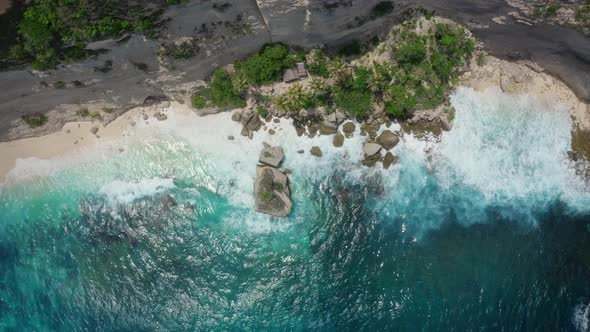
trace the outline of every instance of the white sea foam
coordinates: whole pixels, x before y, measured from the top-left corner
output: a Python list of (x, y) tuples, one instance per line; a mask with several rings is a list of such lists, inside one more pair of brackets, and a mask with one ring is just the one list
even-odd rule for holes
[(573, 318), (572, 316), (572, 321), (576, 329), (580, 332), (588, 332), (590, 327), (590, 303), (585, 304), (581, 303), (576, 305), (574, 309)]
[(171, 189), (175, 187), (173, 179), (167, 178), (153, 178), (151, 179), (142, 179), (137, 182), (128, 182), (116, 180), (104, 185), (100, 188), (99, 193), (105, 195), (111, 203), (130, 203), (137, 199), (155, 195)]
[(527, 96), (511, 96), (495, 89), (479, 92), (466, 88), (460, 88), (452, 97), (453, 106), (457, 109), (455, 124), (452, 131), (444, 134), (440, 146), (436, 148), (440, 171), (438, 175), (448, 186), (459, 181), (475, 188), (488, 198), (505, 202), (516, 199), (552, 196), (554, 198), (577, 189), (574, 185), (582, 183), (581, 179), (577, 178), (569, 164), (567, 154), (570, 144), (572, 123), (567, 109), (559, 105), (542, 105)]

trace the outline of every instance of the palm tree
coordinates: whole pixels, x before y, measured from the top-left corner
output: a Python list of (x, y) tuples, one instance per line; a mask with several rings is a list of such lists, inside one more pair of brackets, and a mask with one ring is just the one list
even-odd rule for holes
[(324, 79), (316, 77), (312, 77), (310, 84), (310, 89), (313, 96), (316, 97), (322, 95), (326, 92), (326, 82)]
[(294, 84), (287, 92), (285, 95), (288, 104), (291, 110), (296, 110), (300, 108), (303, 108), (305, 104), (305, 98), (307, 97), (305, 92), (300, 84)]
[(287, 111), (289, 107), (289, 104), (285, 95), (280, 95), (276, 97), (275, 97), (273, 101), (277, 109), (283, 112)]
[(328, 69), (336, 82), (341, 82), (345, 80), (348, 74), (348, 71), (346, 65), (342, 59), (343, 58), (335, 58), (328, 63)]
[(385, 76), (384, 78), (383, 74), (377, 71), (373, 71), (373, 73), (370, 78), (369, 76), (368, 85), (369, 87), (372, 92), (376, 94), (380, 94), (384, 89), (386, 85)]
[(235, 90), (239, 92), (240, 94), (244, 94), (248, 88), (249, 85), (246, 77), (242, 74), (239, 74), (232, 80), (232, 84)]

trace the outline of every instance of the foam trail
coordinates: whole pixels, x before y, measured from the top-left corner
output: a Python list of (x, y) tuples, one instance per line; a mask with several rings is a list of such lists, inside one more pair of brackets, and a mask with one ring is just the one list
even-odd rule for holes
[(580, 303), (574, 308), (574, 312), (572, 320), (575, 327), (579, 332), (588, 332), (590, 325), (590, 303), (586, 304)]
[(165, 178), (155, 178), (151, 179), (142, 179), (137, 182), (127, 182), (116, 180), (101, 187), (98, 193), (105, 195), (111, 203), (119, 203), (128, 204), (138, 199), (162, 193), (175, 187), (173, 179)]

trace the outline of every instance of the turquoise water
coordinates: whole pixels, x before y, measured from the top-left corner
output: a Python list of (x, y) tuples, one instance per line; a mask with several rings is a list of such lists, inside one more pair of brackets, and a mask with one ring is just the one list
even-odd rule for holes
[[(393, 170), (365, 169), (359, 166), (361, 136), (357, 135), (341, 149), (331, 148), (329, 138), (314, 138), (325, 153), (321, 160), (295, 152), (313, 143), (297, 137), (287, 124), (273, 137), (224, 141), (226, 134), (240, 130), (223, 115), (190, 124), (171, 114), (169, 123), (147, 125), (123, 141), (124, 153), (113, 152), (106, 148), (49, 162), (28, 160), (10, 175), (21, 180), (4, 185), (0, 192), (0, 331), (301, 330), (498, 331), (587, 331), (590, 306), (590, 194), (567, 158), (571, 121), (565, 110), (494, 92), (480, 93), (460, 88), (452, 98), (457, 111), (455, 127), (438, 142), (406, 136), (394, 152), (402, 158)], [(273, 219), (251, 211), (254, 167), (263, 139), (282, 144), (286, 154), (285, 165), (293, 170), (294, 213), (287, 219)], [(217, 121), (218, 128), (202, 121)]]

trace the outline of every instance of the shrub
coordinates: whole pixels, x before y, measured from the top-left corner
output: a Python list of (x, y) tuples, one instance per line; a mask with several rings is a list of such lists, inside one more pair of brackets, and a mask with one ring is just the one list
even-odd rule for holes
[(386, 101), (384, 105), (385, 111), (388, 114), (397, 117), (404, 117), (408, 111), (412, 110), (416, 105), (416, 101), (415, 97), (410, 94), (402, 85), (394, 85), (389, 88), (389, 100)]
[(376, 18), (381, 17), (390, 13), (394, 10), (394, 4), (390, 1), (381, 1), (374, 6), (371, 11), (371, 17)]
[(484, 66), (486, 63), (486, 59), (484, 54), (482, 53), (478, 53), (476, 61), (478, 66)]
[(273, 46), (267, 46), (262, 49), (260, 53), (250, 57), (236, 64), (236, 70), (243, 72), (250, 84), (259, 85), (267, 84), (281, 79), (284, 70), (294, 65), (294, 60), (291, 56), (287, 48), (284, 45), (278, 44)]
[(65, 82), (61, 81), (57, 81), (53, 84), (54, 88), (59, 89), (64, 89), (66, 86)]
[(335, 96), (335, 103), (336, 107), (342, 110), (348, 114), (352, 116), (362, 117), (367, 115), (371, 111), (373, 107), (371, 95), (369, 92), (363, 92), (355, 91), (349, 92), (344, 91), (338, 92)]
[(37, 114), (33, 115), (27, 115), (22, 117), (22, 118), (29, 126), (33, 128), (43, 126), (48, 120), (47, 116), (43, 114)]
[(102, 108), (102, 111), (105, 113), (109, 114), (113, 112), (115, 110), (111, 107), (108, 107), (106, 106)]
[(223, 69), (218, 67), (214, 72), (210, 84), (210, 96), (213, 106), (222, 107), (230, 106), (243, 107), (247, 104), (242, 96), (235, 88), (230, 77)]
[(209, 84), (209, 88), (200, 90), (194, 93), (191, 98), (192, 107), (199, 109), (209, 107), (244, 107), (246, 104), (245, 100), (241, 94), (235, 88), (231, 78), (220, 66), (213, 73)]
[(256, 110), (258, 115), (262, 118), (266, 118), (267, 117), (269, 112), (268, 109), (262, 106), (257, 106)]
[(97, 111), (95, 111), (90, 114), (90, 115), (92, 119), (100, 119), (102, 117), (100, 113)]
[(328, 68), (328, 63), (327, 58), (324, 52), (320, 50), (313, 50), (310, 55), (311, 61), (307, 64), (307, 68), (308, 72), (312, 75), (322, 77), (327, 79), (330, 75)]
[(396, 58), (398, 63), (406, 65), (416, 65), (421, 63), (425, 59), (426, 55), (426, 46), (422, 39), (417, 37), (414, 37), (409, 40), (404, 42), (398, 49), (396, 53)]
[(204, 89), (192, 95), (191, 99), (192, 105), (194, 108), (198, 109), (202, 109), (206, 107), (207, 105), (207, 101), (209, 97), (210, 93), (210, 89)]
[(76, 116), (77, 115), (81, 117), (88, 117), (90, 114), (89, 110), (87, 108), (83, 108), (79, 110), (76, 112)]

